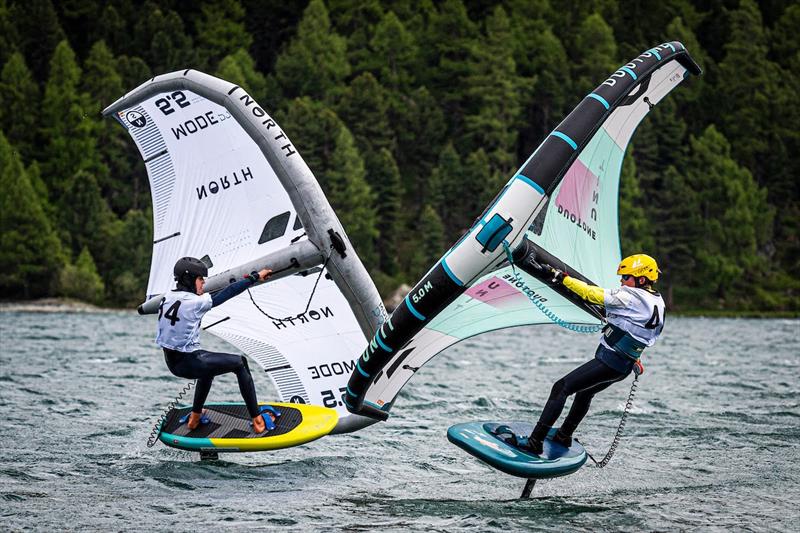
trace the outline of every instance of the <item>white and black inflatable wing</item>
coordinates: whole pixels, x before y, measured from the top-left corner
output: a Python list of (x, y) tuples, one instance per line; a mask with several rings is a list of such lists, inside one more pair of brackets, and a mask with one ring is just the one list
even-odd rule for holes
[(261, 365), (277, 387), (281, 401), (323, 405), (337, 410), (341, 419), (334, 432), (352, 431), (372, 421), (349, 413), (339, 398), (355, 365), (354, 359), (387, 316), (377, 291), (319, 185), (285, 132), (241, 87), (190, 69), (155, 77), (108, 107), (103, 114), (112, 115), (127, 129), (144, 158), (152, 193), (154, 229), (153, 252), (146, 302), (139, 308), (144, 314), (156, 311), (162, 293), (174, 288), (172, 269), (176, 259), (185, 256), (199, 257), (210, 267), (206, 290), (213, 293), (254, 270), (270, 268), (276, 272), (271, 279), (206, 314), (202, 327), (233, 344)]

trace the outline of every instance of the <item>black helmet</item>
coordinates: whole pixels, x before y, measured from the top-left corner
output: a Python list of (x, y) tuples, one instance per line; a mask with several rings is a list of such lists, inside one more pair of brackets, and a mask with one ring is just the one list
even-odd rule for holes
[(196, 278), (208, 276), (208, 267), (199, 259), (192, 257), (183, 257), (177, 261), (174, 267), (174, 274), (178, 289), (187, 290), (194, 293), (194, 282)]

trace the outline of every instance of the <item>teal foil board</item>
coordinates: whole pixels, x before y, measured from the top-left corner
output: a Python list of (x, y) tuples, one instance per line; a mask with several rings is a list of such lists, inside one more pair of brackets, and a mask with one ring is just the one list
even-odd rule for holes
[(495, 429), (503, 425), (510, 427), (516, 435), (528, 437), (534, 427), (528, 422), (501, 422), (477, 421), (458, 424), (450, 427), (447, 432), (448, 440), (489, 465), (507, 474), (530, 479), (542, 479), (568, 475), (580, 469), (587, 459), (586, 451), (580, 444), (574, 441), (571, 447), (567, 448), (550, 440), (556, 431), (554, 429), (544, 442), (543, 453), (539, 456), (525, 452), (509, 444), (494, 434)]

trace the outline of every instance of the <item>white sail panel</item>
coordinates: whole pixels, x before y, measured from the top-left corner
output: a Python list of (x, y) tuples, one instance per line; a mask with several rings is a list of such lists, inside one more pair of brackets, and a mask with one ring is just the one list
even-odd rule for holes
[(210, 332), (230, 342), (249, 356), (261, 366), (276, 386), (281, 401), (297, 403), (309, 403), (337, 409), (341, 418), (349, 414), (340, 399), (346, 380), (354, 369), (353, 355), (365, 346), (365, 338), (346, 300), (334, 283), (322, 275), (307, 312), (305, 308), (317, 277), (316, 273), (305, 277), (294, 276), (250, 289), (258, 308), (276, 319), (264, 316), (245, 293), (210, 311), (204, 319), (204, 326)]
[[(144, 157), (151, 183), (155, 235), (152, 261), (147, 291), (149, 297), (173, 288), (172, 267), (176, 259), (183, 256), (208, 257), (211, 263), (209, 276), (263, 256), (270, 252), (287, 246), (296, 232), (290, 231), (297, 221), (295, 209), (273, 170), (257, 145), (225, 108), (187, 90), (157, 94), (133, 108), (118, 112), (119, 121), (127, 127)], [(288, 212), (282, 235), (276, 230), (269, 241), (258, 243), (268, 221)]]
[[(210, 277), (307, 240), (304, 228), (286, 190), (258, 144), (227, 109), (192, 91), (184, 89), (159, 92), (115, 113), (118, 120), (130, 132), (146, 164), (152, 193), (155, 238), (147, 294), (149, 298), (175, 288), (172, 270), (176, 259), (185, 256), (199, 257), (208, 264)], [(304, 276), (295, 275), (254, 287), (251, 292), (255, 305), (246, 292), (205, 314), (203, 328), (231, 343), (259, 364), (275, 384), (281, 401), (318, 404), (336, 409), (342, 419), (355, 418), (341, 404), (340, 398), (356, 357), (367, 341), (348, 301), (334, 281), (317, 267)], [(358, 427), (358, 423), (348, 423), (347, 430)], [(286, 265), (264, 265), (275, 269)], [(274, 318), (265, 316), (257, 306)], [(321, 250), (321, 257), (331, 250)]]

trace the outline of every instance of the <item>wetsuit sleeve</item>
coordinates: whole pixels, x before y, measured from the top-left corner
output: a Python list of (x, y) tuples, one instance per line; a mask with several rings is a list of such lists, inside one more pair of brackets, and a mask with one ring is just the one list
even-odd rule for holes
[(212, 302), (214, 307), (218, 306), (243, 292), (254, 284), (254, 281), (248, 278), (236, 282), (229, 285), (224, 289), (218, 292), (212, 296)]
[(605, 291), (603, 288), (591, 285), (570, 276), (564, 278), (563, 285), (576, 294), (584, 300), (594, 304), (605, 305), (604, 295)]

